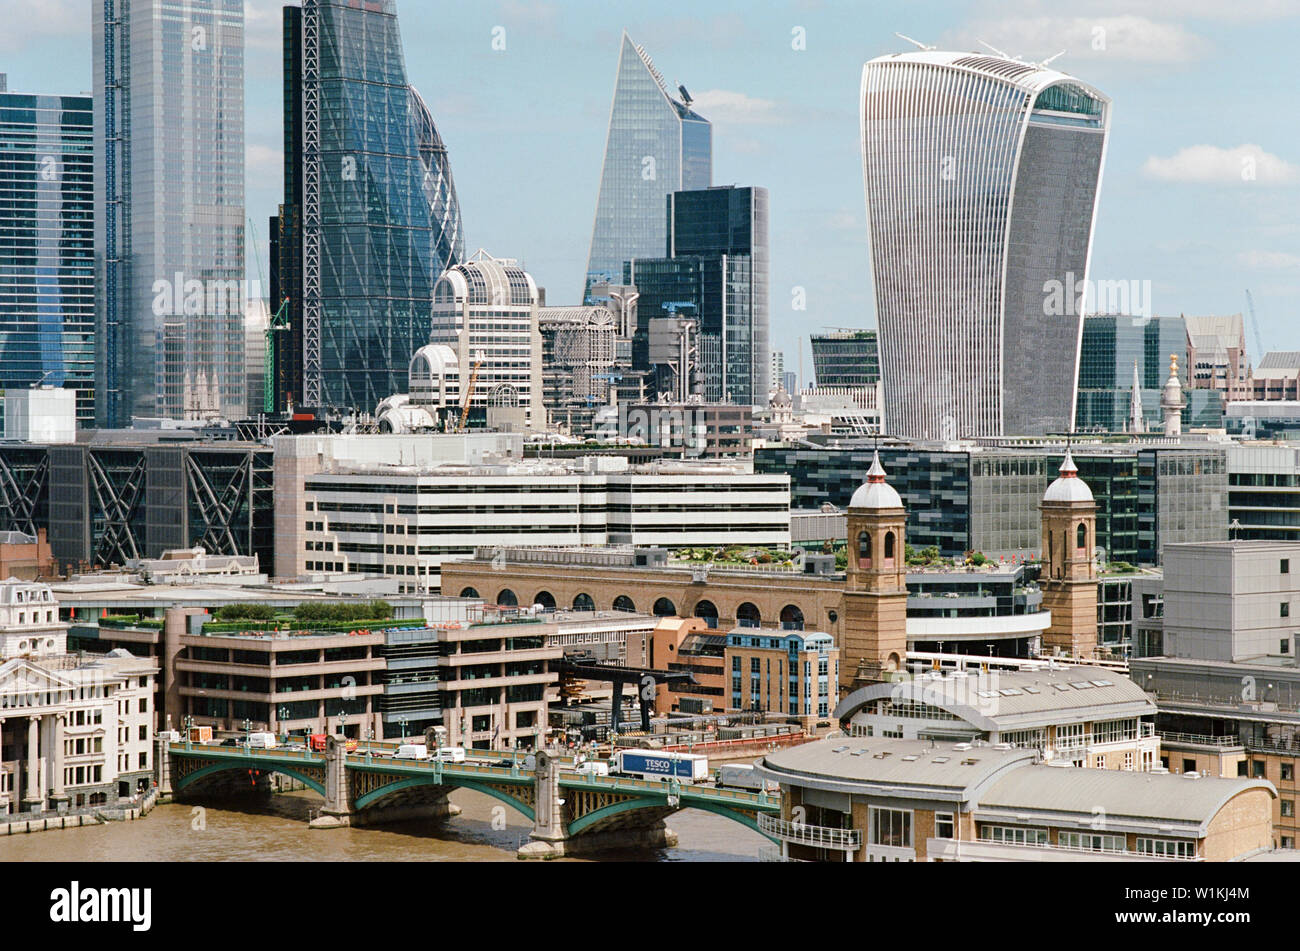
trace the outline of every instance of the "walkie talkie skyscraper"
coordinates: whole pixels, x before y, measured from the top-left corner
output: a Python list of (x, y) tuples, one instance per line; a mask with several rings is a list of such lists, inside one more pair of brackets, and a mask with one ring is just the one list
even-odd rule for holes
[(1079, 295), (1088, 275), (1093, 228), (1110, 120), (1110, 99), (1083, 82), (1046, 67), (994, 55), (925, 51), (880, 57), (865, 64), (861, 88), (861, 133), (872, 270), (879, 335), (886, 429), (898, 436), (935, 439), (1062, 432), (1072, 430), (1083, 314)]

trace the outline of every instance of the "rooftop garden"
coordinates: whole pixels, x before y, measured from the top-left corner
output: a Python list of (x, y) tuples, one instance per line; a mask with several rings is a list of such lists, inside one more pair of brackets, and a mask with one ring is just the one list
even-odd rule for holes
[(213, 620), (204, 625), (203, 634), (288, 631), (344, 632), (375, 627), (425, 627), (424, 619), (393, 620), (393, 607), (386, 602), (377, 600), (365, 602), (303, 602), (288, 613), (263, 603), (230, 604), (218, 609)]

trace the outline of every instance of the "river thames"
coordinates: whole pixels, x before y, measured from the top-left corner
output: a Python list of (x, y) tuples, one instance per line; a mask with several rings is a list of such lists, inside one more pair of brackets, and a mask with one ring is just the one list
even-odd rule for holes
[[(0, 862), (58, 861), (62, 862), (307, 861), (427, 861), (472, 862), (516, 861), (515, 850), (526, 840), (532, 825), (521, 815), (480, 793), (457, 789), (449, 797), (464, 812), (446, 821), (416, 821), (365, 829), (309, 830), (306, 823), (322, 801), (311, 792), (285, 793), (244, 803), (237, 799), (161, 805), (142, 820), (0, 838)], [(671, 849), (625, 850), (602, 854), (597, 860), (657, 862), (754, 862), (767, 839), (742, 825), (704, 811), (686, 810), (669, 817), (666, 824), (679, 835), (679, 845)]]

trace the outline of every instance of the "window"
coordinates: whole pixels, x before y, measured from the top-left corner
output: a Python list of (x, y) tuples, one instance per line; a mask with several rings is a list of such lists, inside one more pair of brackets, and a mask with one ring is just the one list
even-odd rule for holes
[(1125, 837), (1121, 835), (1113, 835), (1093, 833), (1058, 831), (1058, 845), (1065, 848), (1080, 849), (1094, 851), (1125, 851)]
[(1291, 799), (1280, 799), (1281, 816), (1291, 818), (1295, 816), (1295, 802)]
[(1094, 758), (1094, 767), (1098, 769), (1106, 769), (1106, 760), (1104, 755), (1096, 755)]
[(1048, 844), (1047, 830), (1043, 828), (1008, 826), (985, 826), (980, 827), (978, 835), (979, 840), (999, 842), (1015, 845), (1021, 845), (1040, 846)]
[(1280, 574), (1289, 574), (1289, 559), (1282, 559), (1280, 562)]
[(1193, 759), (1188, 759), (1184, 758), (1182, 762), (1182, 772), (1187, 773), (1196, 772), (1196, 761)]
[(1084, 732), (1085, 724), (1065, 724), (1056, 726), (1056, 749), (1064, 750), (1082, 747), (1088, 743)]
[(1252, 764), (1252, 774), (1253, 778), (1266, 778), (1266, 763), (1262, 761), (1254, 761)]
[(1282, 763), (1280, 778), (1283, 781), (1294, 781), (1294, 763)]
[(936, 812), (934, 815), (934, 837), (942, 839), (951, 839), (955, 838), (955, 822), (953, 813), (940, 813)]
[(887, 809), (872, 807), (870, 818), (870, 844), (901, 848), (912, 848), (912, 832), (911, 825), (912, 815), (911, 811)]
[(1136, 718), (1121, 719), (1097, 722), (1093, 726), (1093, 742), (1097, 744), (1122, 742), (1136, 739), (1138, 732), (1138, 722)]
[(1284, 618), (1289, 617), (1289, 602), (1280, 602), (1280, 617)]
[(1195, 841), (1138, 837), (1137, 842), (1137, 852), (1141, 854), (1175, 858), (1189, 859), (1196, 857), (1196, 846)]

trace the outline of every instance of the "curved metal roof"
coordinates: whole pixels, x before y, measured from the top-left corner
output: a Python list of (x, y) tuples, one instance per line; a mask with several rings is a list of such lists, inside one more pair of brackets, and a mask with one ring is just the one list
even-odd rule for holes
[(1041, 65), (984, 53), (931, 50), (889, 54), (871, 60), (867, 65), (895, 62), (911, 62), (970, 71), (1001, 80), (1031, 93), (1038, 93), (1052, 86), (1063, 85), (1077, 86), (1104, 105), (1110, 105), (1110, 98), (1089, 84), (1073, 76)]
[[(447, 270), (440, 279), (439, 284), (445, 283), (451, 287), (456, 300), (475, 305), (510, 306), (530, 306), (538, 300), (537, 287), (532, 277), (513, 259), (497, 259), (481, 249), (472, 259)], [(435, 302), (442, 298), (435, 289)]]

